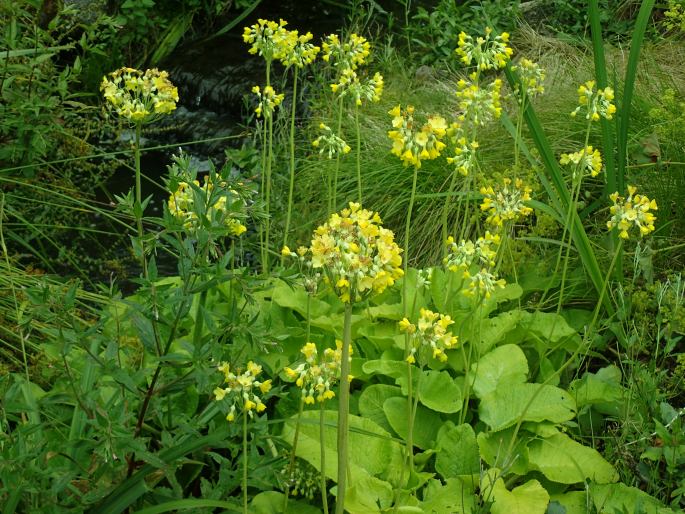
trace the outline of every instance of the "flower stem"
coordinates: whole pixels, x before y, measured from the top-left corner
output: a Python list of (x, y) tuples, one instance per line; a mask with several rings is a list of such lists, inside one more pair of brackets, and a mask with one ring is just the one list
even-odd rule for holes
[(324, 402), (320, 402), (320, 418), (319, 422), (320, 436), (320, 491), (321, 493), (323, 510), (324, 514), (328, 514), (328, 502), (327, 498), (326, 475), (325, 452), (326, 454), (325, 437), (325, 424), (324, 426), (325, 417)]
[(449, 190), (444, 202), (442, 214), (442, 239), (441, 243), (443, 248), (443, 259), (447, 257), (448, 247), (446, 243), (448, 236), (448, 216), (449, 208), (456, 184), (457, 176), (458, 172), (453, 170)]
[(409, 249), (409, 241), (412, 213), (415, 200), (417, 182), (418, 172), (418, 168), (414, 166), (411, 194), (407, 214), (405, 226), (404, 251), (404, 268), (403, 291), (403, 312), (405, 317), (408, 316), (408, 290), (407, 292), (408, 279), (407, 275), (408, 271)]
[[(287, 246), (288, 237), (292, 210), (295, 174), (295, 124), (296, 106), (297, 92), (298, 70), (296, 66), (294, 70), (293, 85), (292, 102), (290, 126), (289, 144), (290, 156), (290, 175), (289, 186), (288, 203), (284, 235), (283, 246)], [(281, 266), (284, 265), (285, 256), (281, 256)]]
[(243, 441), (242, 439), (243, 447), (243, 474), (242, 481), (243, 503), (243, 514), (248, 514), (248, 499), (247, 488), (248, 466), (248, 456), (247, 433), (247, 419), (248, 415), (247, 412), (243, 412)]
[(352, 307), (354, 300), (354, 291), (350, 292), (350, 302), (345, 304), (343, 332), (343, 344), (341, 362), (340, 393), (338, 415), (337, 454), (338, 453), (336, 514), (344, 514), (344, 505), (346, 486), (348, 453), (349, 409), (349, 382), (350, 364), (349, 362), (351, 338), (351, 327)]
[[(339, 151), (336, 155), (336, 163), (334, 171), (333, 181), (332, 198), (332, 205), (329, 213), (337, 210), (337, 195), (338, 177), (340, 166), (340, 154)], [(336, 136), (341, 137), (342, 124), (343, 106), (343, 97), (340, 97), (338, 104), (338, 114), (337, 127)]]
[(300, 403), (297, 418), (289, 462), (287, 470), (286, 479), (285, 496), (284, 501), (283, 512), (287, 512), (290, 488), (295, 463), (297, 446), (298, 442), (302, 415), (304, 407), (304, 399), (302, 396)]
[(136, 202), (134, 212), (136, 221), (137, 231), (141, 254), (141, 264), (144, 277), (147, 278), (147, 265), (145, 255), (143, 240), (143, 224), (142, 220), (143, 216), (142, 195), (141, 172), (141, 146), (140, 142), (141, 136), (141, 123), (136, 123), (135, 130), (135, 144), (134, 153), (135, 175), (135, 188)]
[(359, 107), (355, 105), (355, 114), (356, 136), (356, 160), (357, 178), (358, 200), (359, 203), (362, 204), (362, 189), (361, 166), (361, 138), (359, 118)]

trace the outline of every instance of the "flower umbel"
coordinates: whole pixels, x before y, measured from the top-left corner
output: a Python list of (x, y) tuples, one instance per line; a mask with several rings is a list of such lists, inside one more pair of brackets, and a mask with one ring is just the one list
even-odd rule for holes
[(330, 127), (324, 123), (320, 123), (319, 128), (324, 132), (313, 141), (312, 142), (312, 146), (319, 149), (319, 154), (327, 154), (328, 159), (332, 159), (336, 155), (350, 153), (351, 148), (344, 140), (334, 133)]
[(508, 46), (509, 34), (505, 32), (494, 37), (490, 27), (486, 27), (484, 37), (479, 37), (475, 38), (463, 32), (459, 34), (458, 48), (454, 51), (460, 56), (462, 62), (467, 66), (474, 65), (480, 70), (503, 68), (513, 53), (513, 50)]
[(399, 328), (410, 335), (410, 353), (406, 360), (411, 364), (415, 363), (417, 359), (417, 352), (420, 359), (421, 357), (421, 348), (427, 348), (431, 351), (432, 358), (445, 362), (447, 358), (445, 351), (456, 347), (459, 339), (446, 329), (454, 323), (450, 316), (433, 312), (427, 309), (422, 308), (420, 311), (420, 316), (416, 325), (412, 323), (406, 318), (399, 322)]
[(338, 97), (349, 96), (353, 98), (357, 106), (362, 106), (362, 100), (378, 102), (382, 94), (384, 86), (384, 81), (381, 73), (376, 73), (372, 78), (360, 79), (356, 72), (351, 69), (347, 68), (342, 71), (337, 83), (330, 84), (333, 92), (338, 94)]
[(633, 186), (628, 185), (628, 198), (621, 197), (617, 191), (609, 196), (613, 203), (610, 208), (611, 218), (607, 223), (607, 227), (612, 230), (615, 226), (619, 231), (619, 236), (624, 239), (629, 239), (629, 230), (633, 227), (638, 227), (641, 238), (655, 230), (654, 224), (656, 217), (651, 211), (658, 210), (656, 201), (642, 195), (636, 194), (637, 189)]
[(177, 88), (169, 81), (167, 72), (156, 69), (149, 69), (144, 72), (131, 68), (121, 68), (102, 78), (100, 89), (108, 104), (118, 115), (136, 123), (148, 123), (160, 115), (167, 114), (176, 109), (176, 104), (179, 98)]
[[(449, 271), (462, 272), (462, 277), (468, 281), (468, 288), (463, 291), (466, 296), (473, 296), (477, 292), (488, 298), (495, 289), (504, 287), (506, 283), (504, 279), (498, 279), (495, 272), (497, 252), (501, 241), (499, 234), (493, 234), (486, 230), (485, 236), (477, 239), (475, 243), (469, 240), (462, 240), (458, 245), (451, 236), (446, 242), (448, 246), (448, 256), (443, 260)], [(471, 273), (474, 266), (479, 270), (475, 273)]]
[(331, 34), (326, 36), (322, 43), (322, 57), (324, 61), (329, 62), (341, 69), (347, 69), (356, 70), (358, 66), (365, 64), (370, 52), (370, 44), (365, 38), (354, 33), (352, 33), (347, 41), (341, 43), (337, 34)]
[(394, 129), (387, 133), (393, 143), (391, 153), (399, 157), (405, 166), (412, 165), (420, 169), (422, 160), (431, 160), (438, 157), (446, 145), (441, 141), (447, 132), (447, 124), (444, 118), (436, 115), (428, 117), (427, 121), (419, 130), (415, 130), (413, 117), (414, 107), (410, 105), (403, 111), (399, 105), (388, 112), (393, 117), (392, 124)]
[(371, 293), (381, 293), (403, 275), (401, 250), (394, 240), (393, 232), (382, 227), (380, 217), (377, 213), (363, 209), (358, 203), (350, 202), (349, 207), (331, 216), (329, 221), (315, 230), (310, 249), (312, 268), (323, 268), (326, 279), (343, 302), (350, 303), (352, 298), (359, 299)]
[(275, 110), (282, 102), (284, 98), (284, 94), (276, 94), (275, 90), (270, 86), (266, 86), (262, 91), (259, 86), (254, 86), (251, 91), (256, 94), (258, 98), (258, 106), (254, 109), (258, 117), (263, 115), (265, 119), (270, 119)]
[(448, 131), (454, 152), (454, 156), (446, 158), (447, 163), (452, 164), (456, 172), (464, 176), (468, 175), (476, 160), (476, 151), (479, 145), (476, 141), (468, 142), (459, 125), (454, 123)]
[(258, 19), (257, 23), (244, 28), (243, 37), (244, 42), (251, 45), (248, 53), (261, 55), (269, 62), (273, 60), (282, 58), (291, 46), (292, 37), (290, 32), (285, 27), (288, 23), (282, 19), (278, 22), (262, 19)]
[(487, 213), (487, 217), (486, 222), (495, 227), (502, 227), (504, 223), (510, 221), (514, 222), (527, 216), (533, 212), (532, 208), (526, 206), (524, 202), (531, 200), (530, 194), (533, 190), (524, 184), (521, 179), (512, 180), (504, 177), (502, 185), (494, 188), (491, 186), (481, 187), (480, 191), (484, 196), (483, 202), (480, 207)]
[(579, 112), (583, 111), (587, 112), (585, 118), (594, 121), (598, 121), (601, 117), (611, 120), (616, 110), (616, 106), (611, 102), (614, 98), (614, 92), (612, 88), (608, 87), (595, 91), (595, 81), (588, 81), (578, 87), (579, 105), (571, 114), (574, 118)]
[[(336, 349), (326, 348), (320, 357), (316, 344), (310, 342), (304, 345), (300, 351), (305, 357), (306, 361), (293, 368), (287, 366), (284, 370), (289, 379), (295, 380), (296, 385), (302, 389), (304, 404), (312, 404), (316, 401), (322, 403), (326, 400), (334, 398), (336, 393), (331, 389), (340, 377), (342, 350), (342, 341), (336, 340)], [(352, 345), (349, 346), (350, 356), (352, 355)]]
[(602, 168), (602, 158), (598, 149), (595, 149), (591, 146), (587, 146), (586, 148), (577, 152), (569, 154), (561, 154), (560, 164), (564, 165), (572, 163), (576, 165), (573, 170), (573, 177), (575, 180), (577, 171), (581, 171), (581, 174), (589, 172), (592, 177), (598, 176)]
[(517, 71), (520, 80), (520, 84), (516, 84), (515, 89), (522, 97), (524, 96), (529, 99), (545, 92), (543, 83), (545, 79), (545, 72), (538, 64), (526, 58), (520, 60), (516, 66), (512, 66), (512, 71)]
[(280, 46), (279, 58), (284, 66), (294, 66), (301, 68), (313, 62), (321, 49), (310, 42), (313, 37), (311, 31), (299, 36), (297, 29), (293, 31), (289, 31)]
[(220, 401), (227, 400), (230, 406), (226, 419), (230, 422), (234, 421), (238, 410), (242, 411), (253, 418), (253, 411), (260, 413), (264, 411), (266, 407), (258, 393), (264, 394), (271, 390), (271, 380), (259, 381), (255, 378), (262, 372), (262, 367), (249, 360), (246, 370), (242, 374), (240, 368), (233, 373), (228, 362), (223, 362), (217, 369), (224, 374), (225, 387), (218, 387), (214, 390), (215, 400)]
[(460, 79), (457, 84), (458, 90), (456, 94), (459, 101), (459, 106), (462, 112), (459, 116), (460, 122), (467, 122), (477, 126), (483, 126), (494, 118), (499, 118), (501, 114), (502, 110), (500, 102), (500, 93), (502, 82), (500, 79), (496, 79), (486, 87), (482, 87), (474, 81), (476, 75), (472, 73), (471, 80)]

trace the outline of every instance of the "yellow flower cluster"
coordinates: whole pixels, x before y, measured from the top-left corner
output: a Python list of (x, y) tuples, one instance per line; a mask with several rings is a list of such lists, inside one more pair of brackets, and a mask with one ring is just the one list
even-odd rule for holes
[(263, 115), (265, 119), (271, 118), (275, 109), (281, 104), (284, 98), (284, 94), (276, 94), (275, 90), (270, 86), (265, 86), (262, 92), (259, 86), (254, 86), (251, 91), (256, 94), (258, 98), (258, 106), (254, 109), (258, 117)]
[(401, 250), (394, 240), (393, 232), (382, 227), (379, 214), (362, 208), (358, 203), (350, 202), (349, 207), (331, 216), (328, 222), (316, 229), (309, 248), (312, 269), (323, 269), (326, 278), (342, 301), (347, 303), (358, 300), (371, 293), (381, 293), (403, 275)]
[(111, 108), (119, 115), (135, 123), (149, 122), (159, 115), (167, 114), (176, 109), (176, 104), (179, 98), (177, 88), (169, 81), (167, 72), (156, 69), (149, 69), (144, 72), (131, 68), (121, 68), (102, 78), (100, 89)]
[[(462, 240), (458, 245), (450, 235), (446, 243), (449, 247), (448, 256), (444, 259), (444, 263), (451, 272), (461, 272), (464, 279), (469, 280), (468, 288), (463, 291), (465, 295), (473, 296), (477, 294), (483, 294), (486, 298), (490, 298), (492, 292), (497, 288), (503, 288), (506, 283), (504, 279), (498, 279), (495, 272), (497, 254), (501, 239), (499, 235), (486, 231), (485, 237), (479, 237), (475, 242)], [(472, 274), (471, 270), (474, 266), (479, 270)]]
[(392, 123), (393, 129), (387, 133), (393, 144), (391, 153), (399, 157), (405, 166), (412, 165), (420, 169), (422, 160), (431, 160), (437, 158), (446, 146), (442, 141), (447, 131), (447, 123), (443, 117), (436, 115), (428, 117), (427, 121), (418, 131), (414, 131), (414, 121), (413, 117), (414, 107), (410, 105), (403, 111), (400, 104), (388, 112), (393, 118)]
[(593, 178), (594, 177), (600, 174), (602, 167), (602, 159), (601, 154), (598, 149), (593, 149), (592, 146), (588, 146), (584, 149), (570, 154), (561, 154), (560, 164), (565, 165), (572, 163), (576, 165), (573, 171), (573, 178), (576, 179), (576, 172), (579, 171), (582, 173), (589, 172)]
[[(204, 206), (206, 216), (209, 220), (216, 221), (228, 229), (228, 234), (232, 236), (238, 236), (244, 233), (247, 229), (240, 221), (231, 215), (243, 207), (243, 202), (235, 191), (227, 188), (224, 182), (218, 185), (223, 189), (222, 194), (209, 206)], [(179, 182), (177, 190), (170, 195), (168, 202), (168, 206), (170, 213), (183, 221), (186, 228), (197, 228), (201, 223), (196, 211), (195, 200), (196, 196), (192, 186), (187, 182)], [(204, 185), (200, 186), (200, 181), (194, 180), (193, 184), (202, 191), (205, 201), (210, 201), (215, 198), (213, 194), (214, 185), (208, 176), (204, 176)], [(240, 206), (236, 210), (236, 204)]]
[(252, 418), (254, 411), (261, 414), (266, 408), (256, 390), (264, 394), (271, 390), (271, 379), (262, 382), (255, 379), (262, 371), (262, 367), (249, 360), (246, 370), (242, 373), (238, 369), (235, 373), (231, 371), (229, 363), (223, 362), (217, 369), (224, 374), (225, 387), (217, 387), (214, 391), (216, 401), (223, 401), (227, 398), (230, 403), (230, 408), (226, 419), (230, 422), (234, 421), (236, 416), (236, 412), (239, 408)]
[(378, 72), (371, 78), (364, 80), (360, 80), (357, 73), (349, 67), (342, 70), (337, 82), (330, 85), (333, 92), (338, 94), (338, 98), (347, 95), (353, 98), (357, 106), (361, 106), (363, 100), (378, 102), (382, 94), (384, 86), (383, 76)]
[(453, 123), (448, 130), (448, 134), (450, 137), (451, 145), (454, 150), (454, 156), (446, 158), (447, 163), (454, 165), (455, 171), (464, 176), (468, 175), (475, 162), (476, 150), (480, 145), (475, 141), (468, 142), (459, 124)]
[(517, 65), (512, 67), (512, 70), (518, 72), (520, 83), (516, 85), (516, 91), (528, 98), (533, 98), (539, 94), (544, 93), (544, 87), (543, 83), (545, 79), (545, 72), (538, 64), (526, 58), (522, 58)]
[(669, 30), (679, 29), (681, 32), (685, 32), (685, 6), (683, 0), (668, 0), (668, 8), (664, 13), (664, 26)]
[(310, 42), (313, 37), (312, 32), (308, 32), (300, 36), (297, 30), (292, 31), (287, 31), (278, 53), (278, 57), (284, 66), (294, 66), (301, 68), (313, 62), (321, 49)]
[(421, 307), (420, 312), (420, 316), (416, 325), (412, 323), (405, 317), (399, 323), (400, 330), (409, 334), (411, 338), (411, 346), (410, 353), (406, 360), (411, 364), (416, 363), (417, 355), (421, 359), (421, 347), (429, 348), (432, 353), (433, 358), (444, 362), (448, 359), (445, 351), (456, 348), (459, 339), (446, 329), (454, 323), (450, 316), (437, 313)]
[(467, 66), (475, 65), (480, 70), (503, 68), (513, 53), (513, 50), (508, 46), (509, 34), (505, 32), (494, 37), (490, 27), (486, 27), (485, 32), (485, 37), (479, 37), (475, 38), (462, 32), (459, 35), (458, 47), (455, 51), (460, 57), (462, 62)]
[(588, 81), (578, 87), (579, 105), (570, 115), (574, 118), (580, 111), (587, 111), (585, 116), (587, 120), (597, 121), (602, 117), (610, 120), (616, 111), (616, 107), (612, 102), (614, 98), (614, 92), (612, 88), (608, 87), (595, 91), (595, 81)]
[[(302, 389), (304, 404), (314, 404), (315, 400), (322, 404), (325, 400), (335, 398), (335, 393), (330, 388), (339, 380), (342, 356), (343, 341), (337, 340), (335, 350), (328, 348), (324, 350), (323, 355), (319, 358), (317, 347), (314, 343), (308, 342), (300, 349), (305, 358), (305, 362), (294, 368), (286, 367), (284, 370), (289, 379), (296, 381), (296, 385)], [(350, 344), (350, 362), (353, 348)]]
[(286, 28), (287, 22), (282, 19), (278, 22), (262, 19), (258, 19), (257, 23), (244, 28), (243, 37), (244, 42), (251, 45), (248, 53), (262, 55), (266, 61), (270, 62), (274, 59), (278, 59), (283, 58), (292, 46), (292, 37)]
[(338, 35), (334, 34), (327, 35), (322, 43), (322, 57), (324, 61), (332, 63), (333, 65), (342, 69), (347, 69), (356, 70), (358, 66), (365, 64), (370, 52), (370, 44), (365, 38), (353, 32), (345, 43), (341, 43)]
[(491, 186), (481, 187), (480, 191), (484, 198), (481, 206), (481, 210), (487, 213), (487, 223), (497, 228), (502, 227), (504, 223), (510, 221), (514, 222), (532, 213), (532, 209), (526, 206), (524, 202), (531, 200), (530, 194), (533, 190), (524, 184), (521, 179), (512, 180), (504, 177), (502, 186), (495, 188)]
[(634, 226), (638, 228), (641, 236), (644, 236), (655, 230), (654, 224), (656, 217), (651, 211), (659, 210), (655, 200), (651, 200), (647, 197), (642, 195), (636, 194), (636, 187), (628, 185), (628, 192), (629, 194), (627, 198), (621, 197), (617, 191), (609, 196), (613, 204), (610, 208), (611, 218), (607, 223), (607, 227), (612, 230), (615, 226), (619, 231), (619, 236), (624, 239), (629, 239), (629, 230)]
[(501, 79), (496, 79), (486, 87), (482, 87), (475, 82), (475, 74), (472, 74), (470, 81), (460, 79), (457, 84), (458, 88), (456, 95), (458, 99), (460, 108), (462, 112), (459, 116), (460, 121), (482, 126), (494, 118), (499, 118), (502, 111), (500, 100), (500, 94), (502, 83)]
[(312, 146), (318, 149), (320, 154), (327, 153), (328, 159), (332, 159), (335, 156), (341, 154), (346, 154), (350, 152), (351, 148), (344, 140), (335, 134), (329, 126), (323, 123), (320, 123), (319, 127), (323, 132), (323, 134), (319, 136), (312, 142)]

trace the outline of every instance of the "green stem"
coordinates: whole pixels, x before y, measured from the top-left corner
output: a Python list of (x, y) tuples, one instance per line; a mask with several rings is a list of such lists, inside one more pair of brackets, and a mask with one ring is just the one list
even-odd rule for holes
[(407, 289), (408, 281), (407, 272), (408, 274), (409, 248), (409, 241), (412, 213), (416, 195), (416, 191), (418, 172), (418, 168), (414, 165), (411, 194), (408, 208), (405, 226), (404, 251), (404, 268), (403, 291), (403, 312), (405, 317), (408, 316), (408, 293)]
[(300, 402), (293, 440), (289, 462), (286, 477), (286, 485), (283, 512), (287, 512), (290, 488), (296, 456), (297, 444), (298, 444), (301, 419), (304, 407), (304, 397), (302, 397)]
[(361, 138), (359, 118), (359, 107), (355, 105), (355, 114), (356, 136), (356, 158), (357, 178), (358, 198), (358, 202), (362, 205), (362, 188), (361, 165)]
[(271, 172), (273, 156), (273, 113), (271, 113), (268, 122), (268, 155), (267, 162), (266, 185), (266, 217), (265, 240), (265, 247), (263, 267), (264, 273), (268, 273), (269, 269), (270, 232), (270, 211), (271, 181)]
[[(338, 177), (340, 166), (340, 155), (339, 151), (336, 155), (336, 163), (334, 171), (332, 193), (332, 209), (333, 210), (329, 209), (329, 213), (337, 210), (337, 195)], [(343, 106), (343, 97), (341, 96), (338, 103), (338, 114), (336, 136), (341, 137), (342, 124)]]
[(324, 402), (320, 402), (320, 417), (319, 421), (320, 437), (320, 491), (321, 493), (323, 510), (324, 514), (328, 514), (328, 501), (327, 497), (326, 474), (325, 454), (326, 450), (325, 439), (325, 424), (324, 426), (325, 417)]
[(245, 410), (243, 413), (243, 432), (242, 436), (243, 456), (243, 474), (242, 481), (243, 503), (243, 514), (248, 514), (248, 498), (247, 489), (248, 467), (248, 455), (247, 432), (247, 419), (248, 415)]
[(351, 290), (350, 297), (350, 302), (345, 304), (343, 332), (343, 344), (341, 360), (340, 395), (339, 401), (338, 416), (337, 453), (338, 454), (336, 514), (344, 514), (344, 506), (346, 487), (348, 454), (349, 410), (349, 384), (350, 364), (349, 360), (351, 340), (351, 325), (352, 309), (355, 293)]
[(203, 311), (205, 306), (207, 295), (207, 288), (200, 293), (200, 295), (195, 316), (195, 320), (193, 335), (193, 346), (195, 349), (195, 351), (199, 351), (200, 346), (202, 337), (203, 326), (204, 318)]
[(450, 202), (456, 185), (457, 178), (458, 172), (453, 170), (449, 190), (444, 202), (442, 214), (442, 239), (441, 243), (443, 248), (443, 259), (447, 257), (448, 252), (448, 248), (446, 243), (448, 236), (448, 215)]
[[(298, 73), (298, 69), (296, 66), (294, 69), (293, 88), (290, 127), (289, 143), (290, 149), (290, 175), (289, 186), (288, 203), (284, 235), (283, 246), (287, 246), (288, 237), (292, 210), (295, 174), (295, 124), (297, 89)], [(285, 256), (281, 256), (281, 266), (284, 265)]]
[(141, 263), (144, 277), (147, 278), (147, 266), (143, 242), (143, 225), (142, 220), (143, 216), (142, 197), (141, 172), (141, 153), (140, 148), (141, 128), (141, 124), (137, 123), (135, 127), (135, 147), (134, 151), (135, 173), (135, 191), (136, 203), (134, 209), (137, 229), (137, 233), (140, 246), (141, 256)]
[(413, 422), (414, 416), (412, 406), (412, 400), (414, 395), (413, 390), (413, 379), (412, 375), (413, 367), (411, 363), (407, 362), (408, 384), (407, 415), (408, 428), (407, 429), (406, 458), (406, 462), (409, 466), (410, 474), (414, 472), (413, 447)]

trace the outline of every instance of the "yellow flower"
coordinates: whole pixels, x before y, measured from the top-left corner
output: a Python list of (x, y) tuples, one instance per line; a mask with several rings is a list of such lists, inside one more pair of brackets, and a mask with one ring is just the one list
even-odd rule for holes
[(524, 184), (521, 179), (517, 179), (513, 182), (508, 178), (503, 178), (503, 185), (493, 188), (492, 186), (482, 187), (480, 191), (484, 198), (480, 208), (488, 214), (486, 222), (497, 228), (502, 227), (505, 222), (515, 222), (531, 214), (533, 209), (526, 206), (524, 202), (531, 200), (530, 194), (532, 189)]
[(501, 79), (496, 79), (486, 87), (482, 87), (476, 83), (462, 79), (457, 83), (458, 89), (456, 93), (459, 106), (462, 112), (458, 117), (461, 123), (470, 123), (477, 126), (483, 126), (494, 118), (499, 118), (502, 111), (500, 99), (500, 92), (502, 85)]
[(341, 153), (345, 154), (349, 152), (350, 148), (345, 141), (334, 133), (330, 127), (323, 123), (320, 123), (319, 127), (323, 132), (323, 134), (319, 136), (312, 142), (312, 146), (319, 149), (319, 154), (327, 153), (328, 159), (332, 159), (335, 156)]
[(272, 86), (266, 86), (262, 92), (258, 86), (254, 86), (251, 91), (256, 94), (258, 98), (258, 104), (254, 111), (258, 117), (262, 116), (266, 119), (271, 118), (275, 110), (282, 102), (284, 98), (284, 94), (276, 94)]
[(257, 381), (257, 377), (262, 371), (262, 367), (251, 360), (246, 366), (246, 370), (242, 373), (238, 370), (236, 373), (232, 372), (228, 363), (223, 363), (217, 368), (224, 374), (225, 388), (217, 388), (214, 390), (215, 400), (222, 402), (228, 401), (229, 405), (229, 411), (226, 419), (230, 422), (235, 421), (235, 414), (238, 407), (242, 408), (243, 412), (251, 417), (253, 416), (252, 411), (256, 410), (259, 414), (267, 408), (261, 398), (256, 394), (256, 390), (264, 394), (271, 390), (272, 382), (270, 379), (263, 382)]
[(458, 46), (455, 51), (460, 57), (463, 64), (467, 66), (473, 65), (480, 70), (503, 68), (510, 59), (513, 53), (512, 49), (508, 46), (509, 34), (505, 32), (497, 36), (493, 36), (491, 27), (487, 27), (485, 32), (485, 37), (479, 37), (475, 39), (471, 36), (463, 32), (459, 34)]
[(413, 106), (408, 106), (403, 112), (399, 105), (389, 111), (389, 115), (393, 116), (392, 124), (394, 129), (387, 133), (393, 144), (390, 153), (399, 157), (405, 166), (412, 165), (420, 169), (422, 160), (431, 160), (437, 158), (446, 145), (441, 140), (447, 132), (447, 124), (444, 118), (437, 115), (429, 116), (426, 123), (418, 131), (414, 129)]
[(249, 51), (252, 54), (257, 54), (262, 56), (268, 61), (281, 58), (290, 46), (289, 39), (293, 37), (286, 28), (287, 22), (282, 19), (278, 22), (262, 19), (258, 19), (257, 23), (244, 28), (243, 37), (244, 42), (251, 45)]
[(642, 195), (636, 194), (637, 189), (633, 186), (628, 185), (628, 198), (621, 197), (617, 191), (609, 196), (613, 203), (610, 208), (611, 218), (607, 223), (607, 227), (612, 230), (615, 226), (619, 231), (619, 236), (624, 239), (629, 239), (629, 230), (633, 227), (639, 228), (639, 235), (642, 237), (654, 231), (655, 227), (656, 216), (651, 211), (659, 210), (655, 200), (651, 200), (647, 197)]
[(370, 52), (370, 44), (365, 38), (354, 33), (352, 33), (347, 41), (341, 43), (339, 37), (335, 34), (327, 35), (322, 42), (322, 52), (324, 61), (332, 64), (340, 69), (347, 69), (356, 70), (358, 66), (365, 64)]
[(515, 85), (515, 89), (521, 96), (520, 101), (524, 98), (532, 98), (544, 92), (544, 87), (543, 83), (545, 79), (545, 73), (538, 64), (524, 57), (517, 65), (512, 67), (512, 71), (518, 72), (519, 83)]
[[(506, 282), (502, 279), (498, 279), (495, 272), (497, 254), (501, 241), (499, 234), (486, 231), (485, 236), (478, 238), (475, 242), (463, 240), (457, 245), (451, 236), (446, 243), (449, 247), (448, 256), (444, 259), (444, 263), (451, 272), (461, 272), (464, 279), (468, 281), (468, 287), (462, 291), (466, 295), (473, 296), (478, 292), (488, 298), (497, 287), (503, 288)], [(472, 273), (474, 267), (479, 271)]]
[(416, 357), (421, 358), (421, 348), (428, 348), (433, 359), (437, 359), (443, 362), (447, 360), (446, 350), (452, 349), (456, 348), (459, 339), (446, 329), (455, 322), (449, 316), (441, 314), (422, 308), (416, 326), (412, 324), (405, 318), (400, 323), (400, 328), (405, 331), (402, 326), (411, 326), (416, 328), (413, 331), (409, 332), (411, 337), (410, 342), (410, 351), (406, 361), (412, 364), (416, 362)]
[(612, 88), (608, 87), (595, 91), (595, 81), (588, 81), (578, 87), (579, 105), (571, 114), (574, 118), (581, 110), (586, 112), (586, 119), (594, 121), (598, 121), (602, 117), (610, 120), (616, 111), (616, 107), (612, 102), (614, 98), (614, 92)]
[[(320, 358), (315, 344), (310, 342), (304, 345), (300, 351), (305, 356), (305, 361), (294, 368), (284, 368), (289, 379), (297, 377), (296, 385), (302, 389), (302, 397), (305, 404), (312, 404), (316, 401), (321, 403), (328, 399), (332, 399), (336, 395), (330, 388), (339, 380), (340, 374), (342, 351), (342, 342), (336, 340), (336, 349), (326, 348)], [(350, 346), (350, 356), (353, 350)]]
[(562, 154), (560, 160), (560, 164), (565, 165), (571, 163), (578, 165), (573, 170), (573, 178), (576, 178), (576, 171), (579, 170), (582, 172), (589, 172), (593, 178), (600, 173), (602, 168), (602, 158), (598, 149), (595, 149), (591, 146), (587, 146), (586, 148), (577, 152), (569, 154)]

